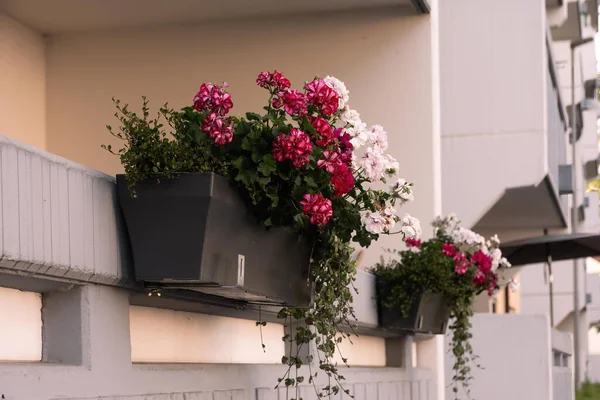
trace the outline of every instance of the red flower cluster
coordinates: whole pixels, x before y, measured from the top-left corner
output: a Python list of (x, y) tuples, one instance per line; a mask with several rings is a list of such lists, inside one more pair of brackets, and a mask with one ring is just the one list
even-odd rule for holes
[(348, 134), (341, 135), (341, 129), (334, 129), (325, 118), (310, 116), (309, 121), (317, 133), (316, 145), (328, 148), (323, 151), (322, 158), (317, 161), (317, 166), (332, 175), (330, 181), (334, 187), (334, 196), (339, 197), (351, 191), (354, 187), (355, 183), (353, 175), (353, 171), (349, 166), (352, 159), (352, 151), (353, 147)]
[(295, 90), (288, 90), (281, 92), (279, 92), (278, 97), (273, 98), (272, 104), (273, 108), (278, 109), (283, 107), (285, 112), (290, 115), (305, 116), (308, 112), (308, 102), (306, 96), (302, 93)]
[(456, 255), (457, 251), (454, 245), (450, 243), (444, 243), (442, 246), (442, 253), (447, 256), (449, 257), (453, 257)]
[(320, 194), (306, 194), (300, 203), (303, 207), (303, 211), (305, 215), (309, 216), (310, 223), (318, 226), (322, 226), (328, 223), (333, 214), (332, 205), (331, 200), (325, 198)]
[(218, 116), (216, 112), (211, 112), (207, 117), (203, 119), (202, 127), (202, 131), (206, 133), (210, 138), (214, 140), (215, 144), (219, 145), (223, 145), (232, 141), (233, 137), (233, 133), (230, 119)]
[(339, 197), (349, 192), (354, 188), (355, 182), (352, 169), (348, 167), (343, 163), (335, 172), (335, 174), (331, 177), (330, 181), (334, 187), (334, 196)]
[(421, 248), (422, 246), (422, 242), (420, 239), (416, 239), (408, 237), (405, 241), (407, 247), (412, 248)]
[(471, 258), (473, 262), (477, 264), (477, 268), (483, 273), (486, 274), (491, 271), (492, 267), (492, 260), (490, 256), (485, 254), (480, 250), (473, 254)]
[(463, 253), (456, 253), (453, 257), (455, 265), (454, 269), (457, 274), (462, 275), (466, 273), (468, 269), (471, 264), (470, 263), (467, 259), (465, 254)]
[[(315, 107), (319, 113), (315, 116), (308, 116), (309, 122), (316, 131), (314, 142), (316, 146), (323, 147), (323, 158), (317, 161), (317, 166), (331, 174), (330, 182), (333, 186), (335, 197), (339, 197), (351, 191), (356, 186), (351, 166), (353, 146), (350, 142), (350, 135), (342, 133), (342, 129), (335, 129), (326, 119), (337, 111), (339, 104), (339, 96), (336, 91), (326, 85), (323, 79), (317, 79), (305, 85), (305, 93), (291, 89), (290, 81), (277, 71), (271, 72), (260, 72), (256, 81), (258, 86), (268, 89), (273, 96), (271, 107), (275, 109), (283, 109), (286, 114), (297, 117), (305, 117), (309, 112), (309, 104)], [(289, 159), (295, 167), (301, 167), (308, 163), (313, 147), (309, 137), (302, 130), (292, 128), (289, 135), (280, 135), (274, 140), (272, 154), (279, 163)], [(332, 215), (331, 200), (325, 198), (320, 194), (311, 195), (307, 194), (301, 202), (305, 213), (310, 216), (311, 223), (318, 225), (324, 225)]]
[(224, 83), (223, 87), (209, 83), (203, 83), (198, 92), (194, 97), (194, 107), (197, 111), (202, 112), (206, 111), (210, 112), (214, 112), (221, 116), (226, 115), (233, 106), (230, 94), (224, 91), (228, 84)]
[(336, 137), (336, 132), (339, 137), (339, 131), (331, 126), (328, 121), (320, 117), (310, 116), (309, 121), (317, 133), (319, 137), (317, 138), (315, 143), (319, 146), (327, 146), (333, 142)]
[(226, 82), (222, 87), (211, 83), (203, 83), (200, 88), (199, 92), (194, 96), (194, 107), (197, 111), (208, 113), (203, 119), (202, 126), (202, 131), (208, 135), (216, 144), (221, 146), (232, 141), (233, 137), (233, 133), (230, 118), (223, 118), (233, 106), (230, 94), (224, 90), (227, 86)]
[(272, 154), (275, 159), (280, 162), (287, 160), (291, 160), (294, 166), (298, 168), (303, 166), (309, 162), (309, 157), (312, 150), (312, 145), (308, 136), (302, 131), (296, 128), (292, 128), (289, 135), (280, 134), (273, 143), (273, 149)]
[(486, 279), (486, 276), (483, 272), (479, 271), (478, 270), (473, 279), (473, 284), (477, 286), (480, 285), (484, 284)]
[(497, 277), (492, 271), (492, 258), (488, 255), (479, 250), (472, 255), (469, 260), (466, 254), (458, 251), (454, 245), (450, 243), (443, 243), (441, 252), (448, 257), (452, 257), (454, 262), (454, 269), (457, 274), (461, 275), (465, 274), (471, 265), (475, 265), (477, 269), (473, 279), (473, 286), (480, 286), (488, 282), (487, 291), (488, 289), (488, 294), (492, 295), (497, 283)]
[(268, 72), (261, 72), (258, 77), (256, 81), (259, 86), (270, 90), (281, 91), (290, 88), (291, 84), (289, 80), (283, 76), (284, 75), (276, 70), (272, 73)]
[(352, 160), (353, 150), (353, 146), (351, 142), (350, 143), (351, 137), (348, 133), (345, 133), (340, 135), (341, 129), (337, 129), (338, 133), (336, 135), (340, 149), (340, 153), (342, 161), (349, 164)]
[(327, 117), (332, 115), (337, 111), (339, 104), (339, 96), (335, 90), (328, 86), (322, 78), (318, 78), (313, 81), (306, 84), (305, 87), (307, 94), (308, 101), (318, 109), (320, 113)]
[(323, 158), (317, 161), (317, 166), (331, 174), (335, 174), (338, 169), (344, 165), (341, 159), (340, 153), (337, 151), (327, 150), (323, 150)]

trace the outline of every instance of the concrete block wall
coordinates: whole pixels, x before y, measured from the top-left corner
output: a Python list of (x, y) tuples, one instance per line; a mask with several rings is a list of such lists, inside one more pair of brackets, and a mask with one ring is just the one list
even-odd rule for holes
[[(280, 365), (200, 364), (136, 364), (131, 362), (131, 347), (129, 333), (129, 294), (127, 289), (91, 283), (63, 291), (50, 293), (45, 296), (43, 312), (44, 362), (39, 364), (0, 364), (0, 393), (7, 400), (91, 399), (213, 399), (242, 399), (247, 400), (286, 399), (285, 389), (274, 390), (276, 380), (286, 369)], [(422, 369), (382, 368), (350, 368), (343, 372), (347, 379), (346, 387), (359, 399), (378, 400), (433, 400), (435, 391), (431, 371)], [(317, 398), (312, 385), (300, 388), (301, 396), (307, 400)], [(316, 384), (321, 387), (329, 383), (321, 376)]]

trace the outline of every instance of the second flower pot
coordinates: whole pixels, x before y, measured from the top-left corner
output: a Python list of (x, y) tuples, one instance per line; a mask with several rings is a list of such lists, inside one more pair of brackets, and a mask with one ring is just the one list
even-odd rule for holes
[(410, 334), (423, 334), (432, 335), (445, 334), (450, 316), (450, 309), (443, 295), (436, 293), (425, 293), (417, 296), (410, 306), (407, 314), (405, 315), (397, 308), (390, 308), (385, 305), (382, 299), (386, 297), (382, 292), (382, 286), (379, 281), (377, 285), (378, 299), (378, 308), (379, 324), (381, 328), (392, 331), (403, 332)]

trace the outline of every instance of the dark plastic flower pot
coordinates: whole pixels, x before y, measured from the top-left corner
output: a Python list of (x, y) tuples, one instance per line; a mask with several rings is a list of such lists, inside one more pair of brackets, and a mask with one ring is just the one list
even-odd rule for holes
[(381, 328), (392, 331), (401, 332), (405, 332), (408, 334), (419, 334), (432, 335), (445, 334), (450, 316), (450, 309), (445, 299), (441, 294), (431, 293), (423, 294), (417, 297), (410, 307), (407, 315), (405, 315), (397, 308), (390, 308), (384, 305), (382, 301), (385, 295), (382, 296), (382, 285), (378, 282), (377, 286), (378, 296), (378, 306), (379, 324)]
[(141, 182), (136, 186), (136, 198), (131, 197), (124, 174), (117, 176), (118, 197), (124, 216), (132, 249), (136, 280), (166, 288), (183, 288), (224, 297), (257, 303), (278, 304), (307, 308), (312, 302), (312, 285), (308, 278), (312, 243), (298, 236), (292, 229), (278, 228), (267, 231), (262, 225), (258, 224), (241, 199), (237, 190), (227, 179), (212, 173), (183, 174), (172, 180), (152, 180)]

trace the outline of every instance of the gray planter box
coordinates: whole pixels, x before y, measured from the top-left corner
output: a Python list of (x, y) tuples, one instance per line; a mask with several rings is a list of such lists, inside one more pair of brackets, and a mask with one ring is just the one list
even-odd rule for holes
[(378, 281), (378, 306), (379, 324), (381, 328), (392, 331), (418, 335), (432, 335), (445, 334), (447, 327), (450, 314), (450, 310), (444, 298), (441, 294), (425, 294), (418, 296), (411, 306), (406, 316), (401, 313), (399, 309), (389, 308), (382, 304), (381, 297), (381, 286)]
[(241, 199), (237, 190), (228, 180), (212, 173), (183, 174), (175, 180), (147, 181), (139, 183), (136, 188), (137, 198), (132, 198), (124, 175), (117, 176), (117, 187), (119, 202), (123, 212), (132, 249), (135, 277), (149, 286), (167, 288), (186, 289), (254, 303), (276, 304), (305, 307), (312, 303), (312, 285), (308, 277), (312, 243), (299, 237), (292, 229), (278, 228), (266, 231), (250, 213)]

